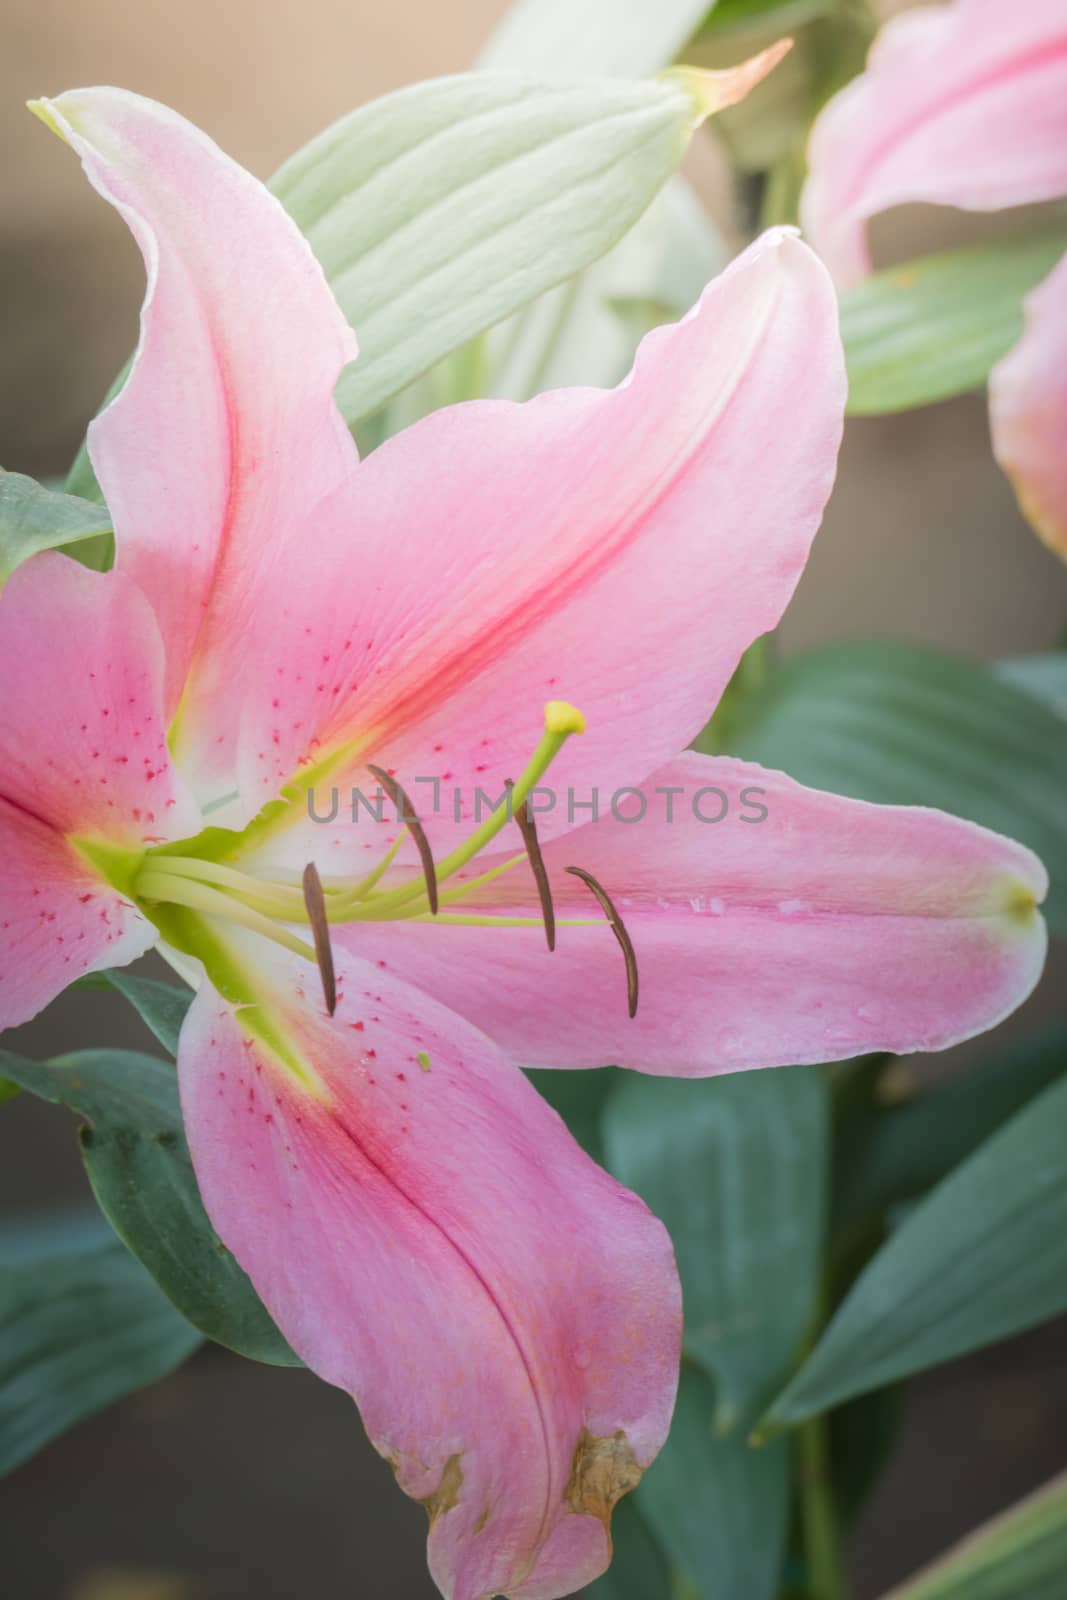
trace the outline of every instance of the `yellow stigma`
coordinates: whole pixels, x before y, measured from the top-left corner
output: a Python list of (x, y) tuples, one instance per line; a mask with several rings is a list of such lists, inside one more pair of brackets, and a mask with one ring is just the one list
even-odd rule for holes
[(66, 132), (53, 110), (51, 102), (43, 98), (25, 102), (29, 111), (62, 140), (68, 142)]
[(568, 702), (554, 700), (546, 703), (544, 716), (545, 731), (550, 734), (559, 735), (582, 734), (586, 729), (586, 719), (579, 709)]

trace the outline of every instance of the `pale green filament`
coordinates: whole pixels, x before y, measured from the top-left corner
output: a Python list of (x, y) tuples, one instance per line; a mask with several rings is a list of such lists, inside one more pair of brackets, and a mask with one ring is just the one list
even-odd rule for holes
[(147, 900), (179, 905), (225, 919), (258, 933), (287, 949), (314, 962), (316, 955), (314, 948), (265, 915), (206, 885), (156, 870), (146, 870), (139, 875), (136, 884), (138, 897)]

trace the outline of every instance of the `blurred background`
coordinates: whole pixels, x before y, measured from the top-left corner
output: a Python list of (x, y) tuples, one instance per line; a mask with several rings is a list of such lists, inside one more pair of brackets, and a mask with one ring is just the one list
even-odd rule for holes
[[(122, 224), (85, 184), (75, 159), (24, 110), (25, 99), (87, 83), (112, 82), (165, 100), (198, 123), (253, 172), (265, 178), (293, 149), (350, 107), (409, 81), (466, 67), (505, 8), (504, 0), (182, 0), (94, 0), (7, 0), (0, 28), (0, 352), (0, 464), (41, 477), (64, 473), (105, 390), (133, 344), (143, 283), (140, 260)], [(428, 1600), (435, 1592), (424, 1572), (422, 1511), (404, 1501), (363, 1437), (350, 1401), (303, 1373), (258, 1367), (211, 1348), (178, 1373), (78, 1427), (8, 1479), (0, 1490), (5, 1594), (13, 1600), (326, 1600), (357, 1596)], [(1067, 572), (1023, 524), (991, 455), (982, 395), (895, 417), (850, 421), (834, 500), (782, 635), (788, 650), (846, 637), (891, 637), (989, 657), (1050, 648), (1067, 623)], [(901, 1446), (851, 1541), (856, 1600), (877, 1595), (964, 1532), (1062, 1467), (1067, 1423), (1067, 1360), (1062, 1328), (1054, 1325), (929, 1374), (912, 1385)], [(69, 1115), (23, 1096), (0, 1117), (0, 1219), (85, 1202), (87, 1191)], [(4, 1042), (38, 1056), (92, 1041), (155, 1048), (131, 1014), (105, 995), (82, 990)], [(915, 209), (883, 218), (874, 231), (876, 258), (884, 264), (980, 233), (975, 221)], [(709, 132), (691, 157), (690, 175), (727, 233), (737, 221), (724, 161)], [(1020, 1031), (1065, 1008), (1062, 960), (1029, 1006)]]

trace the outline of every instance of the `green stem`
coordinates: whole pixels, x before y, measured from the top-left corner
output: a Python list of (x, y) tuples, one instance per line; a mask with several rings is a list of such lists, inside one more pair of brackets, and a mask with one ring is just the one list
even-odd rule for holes
[(846, 1590), (841, 1558), (839, 1532), (830, 1479), (830, 1466), (826, 1417), (818, 1416), (803, 1424), (796, 1432), (801, 1513), (808, 1574), (808, 1593), (811, 1600), (845, 1600)]

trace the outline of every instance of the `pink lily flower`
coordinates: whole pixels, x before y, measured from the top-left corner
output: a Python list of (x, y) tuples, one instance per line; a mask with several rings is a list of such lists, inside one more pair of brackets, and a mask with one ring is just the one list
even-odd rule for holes
[[(656, 1454), (669, 1426), (680, 1350), (680, 1295), (668, 1236), (643, 1205), (586, 1158), (516, 1065), (617, 1061), (650, 1071), (694, 1074), (887, 1049), (938, 1048), (992, 1025), (1022, 1000), (1042, 968), (1044, 869), (1021, 846), (943, 814), (844, 801), (736, 761), (683, 754), (751, 640), (775, 625), (799, 578), (834, 478), (845, 382), (832, 287), (818, 259), (789, 231), (768, 234), (714, 281), (686, 320), (649, 336), (619, 389), (552, 392), (526, 405), (479, 401), (430, 416), (361, 462), (331, 399), (338, 373), (357, 349), (307, 245), (270, 194), (174, 113), (118, 90), (69, 93), (41, 108), (138, 238), (149, 275), (139, 348), (126, 388), (90, 429), (90, 451), (117, 529), (117, 569), (98, 576), (53, 553), (26, 562), (0, 595), (0, 1027), (27, 1019), (77, 976), (160, 947), (199, 987), (181, 1037), (178, 1071), (190, 1147), (207, 1210), (293, 1347), (317, 1373), (355, 1396), (371, 1439), (430, 1516), (430, 1569), (446, 1597), (551, 1600), (590, 1582), (610, 1560), (610, 1512)], [(404, 828), (350, 819), (348, 787), (415, 799), (420, 776), (448, 784), (448, 805), (419, 802)], [(574, 804), (542, 805), (548, 768), (558, 796), (630, 795), (594, 822)], [(476, 791), (512, 780), (511, 802), (479, 818)]]
[(1025, 333), (1013, 349), (992, 370), (988, 386), (994, 451), (1001, 467), (1013, 483), (1024, 516), (1050, 548), (1067, 561), (1067, 272), (1067, 255), (1052, 272), (1025, 300)]
[[(842, 288), (862, 280), (871, 270), (865, 230), (869, 218), (893, 206), (917, 200), (984, 212), (1067, 196), (1067, 7), (1059, 0), (956, 0), (952, 4), (906, 11), (882, 27), (865, 71), (827, 105), (813, 128), (809, 149), (809, 177), (800, 207), (805, 230)], [(995, 454), (1015, 485), (1023, 513), (1050, 547), (1067, 557), (1067, 457), (1062, 448), (1067, 411), (1061, 355), (1067, 345), (1067, 282), (1061, 269), (1029, 298), (1026, 335), (991, 380), (991, 419)]]

